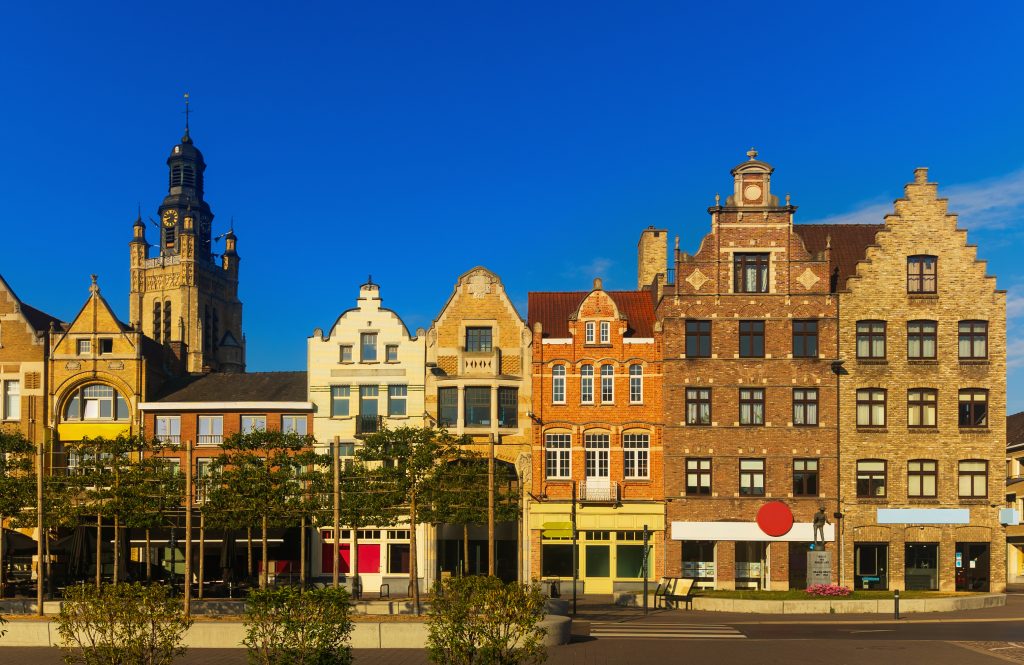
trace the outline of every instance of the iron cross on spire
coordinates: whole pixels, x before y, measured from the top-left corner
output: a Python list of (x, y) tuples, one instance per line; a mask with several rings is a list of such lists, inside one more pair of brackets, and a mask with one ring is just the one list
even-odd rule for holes
[(189, 126), (190, 104), (190, 95), (187, 91), (184, 95), (185, 111), (184, 109), (185, 119), (185, 132), (187, 136), (189, 132)]

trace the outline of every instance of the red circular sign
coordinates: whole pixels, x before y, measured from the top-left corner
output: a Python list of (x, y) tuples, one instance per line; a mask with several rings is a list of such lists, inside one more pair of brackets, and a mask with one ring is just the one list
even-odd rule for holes
[(774, 501), (763, 504), (757, 513), (756, 521), (761, 530), (766, 534), (772, 537), (780, 537), (786, 535), (792, 528), (794, 521), (793, 513), (785, 503), (778, 501)]

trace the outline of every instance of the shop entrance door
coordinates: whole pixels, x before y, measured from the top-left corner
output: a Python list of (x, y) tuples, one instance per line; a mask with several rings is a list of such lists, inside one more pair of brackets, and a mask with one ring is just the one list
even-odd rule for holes
[(792, 542), (789, 545), (789, 588), (802, 590), (807, 588), (807, 567), (809, 547), (810, 543)]
[(884, 590), (888, 588), (887, 566), (888, 554), (888, 543), (856, 543), (854, 547), (855, 585), (856, 589), (875, 590)]
[(955, 555), (956, 577), (956, 591), (989, 592), (990, 556), (988, 543), (957, 543)]
[(742, 541), (735, 543), (735, 588), (740, 589), (761, 589), (766, 588), (766, 574), (767, 570), (766, 561), (767, 548), (765, 542), (750, 542)]
[(611, 568), (611, 544), (586, 544), (584, 548), (584, 591), (588, 594), (611, 594), (613, 590), (612, 579), (610, 572)]
[(938, 573), (938, 545), (931, 543), (906, 543), (905, 548), (905, 589), (910, 590), (938, 590), (939, 586)]

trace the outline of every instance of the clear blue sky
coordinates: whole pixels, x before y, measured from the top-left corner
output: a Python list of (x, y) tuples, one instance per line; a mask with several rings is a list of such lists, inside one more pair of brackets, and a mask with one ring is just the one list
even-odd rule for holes
[[(1019, 3), (846, 4), (744, 3), (499, 2), (363, 3), (141, 3), (76, 5), (17, 3), (5, 6), (2, 41), (4, 159), (0, 160), (5, 254), (0, 271), (24, 300), (64, 318), (73, 316), (88, 294), (89, 273), (99, 272), (104, 295), (127, 318), (128, 243), (137, 202), (152, 216), (166, 191), (166, 155), (182, 133), (181, 93), (193, 94), (192, 136), (207, 158), (207, 194), (219, 233), (236, 217), (250, 370), (303, 368), (306, 337), (351, 305), (368, 273), (382, 286), (382, 296), (413, 328), (428, 326), (446, 299), (458, 274), (480, 263), (500, 274), (523, 313), (528, 290), (586, 289), (598, 272), (608, 288), (634, 288), (636, 240), (647, 224), (667, 227), (692, 252), (709, 225), (705, 208), (730, 186), (728, 171), (752, 144), (776, 169), (776, 191), (792, 193), (800, 221), (830, 219), (876, 221), (918, 165), (929, 165), (1011, 300), (1011, 363), (1023, 363), (1024, 279), (1015, 258), (1024, 230), (1019, 222), (1024, 206), (1024, 77), (1018, 43), (1023, 9)], [(1024, 369), (1011, 369), (1010, 410), (1024, 409)]]

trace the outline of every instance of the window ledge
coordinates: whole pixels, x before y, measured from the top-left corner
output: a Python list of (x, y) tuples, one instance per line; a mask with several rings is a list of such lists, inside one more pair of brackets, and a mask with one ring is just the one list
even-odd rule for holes
[(989, 503), (988, 497), (975, 497), (971, 498), (965, 497), (959, 497), (959, 503), (963, 505), (985, 505)]
[(382, 364), (381, 361), (367, 361), (361, 360), (358, 364), (365, 365), (375, 365)]
[(939, 361), (934, 358), (914, 358), (912, 359), (908, 359), (908, 364), (914, 366), (935, 366), (939, 365)]
[(934, 426), (925, 426), (921, 427), (913, 426), (908, 426), (908, 433), (913, 434), (938, 434), (939, 432), (938, 428)]
[(867, 365), (887, 365), (889, 361), (885, 358), (857, 358), (856, 360), (858, 364)]
[(887, 427), (883, 426), (862, 426), (858, 425), (856, 430), (860, 433), (888, 433)]
[(936, 292), (908, 292), (908, 298), (912, 299), (929, 300), (934, 300), (939, 298), (939, 294)]
[(857, 497), (856, 501), (861, 504), (872, 505), (881, 505), (888, 504), (889, 502), (888, 498), (884, 497)]
[(989, 359), (985, 358), (980, 358), (976, 359), (970, 358), (959, 358), (959, 365), (986, 365), (990, 364)]
[(962, 426), (958, 429), (960, 429), (961, 434), (988, 434), (992, 431), (987, 427), (972, 427)]
[(613, 345), (610, 343), (584, 343), (584, 348), (612, 348)]
[(908, 502), (915, 505), (937, 505), (943, 502), (937, 498), (931, 497), (908, 497)]

